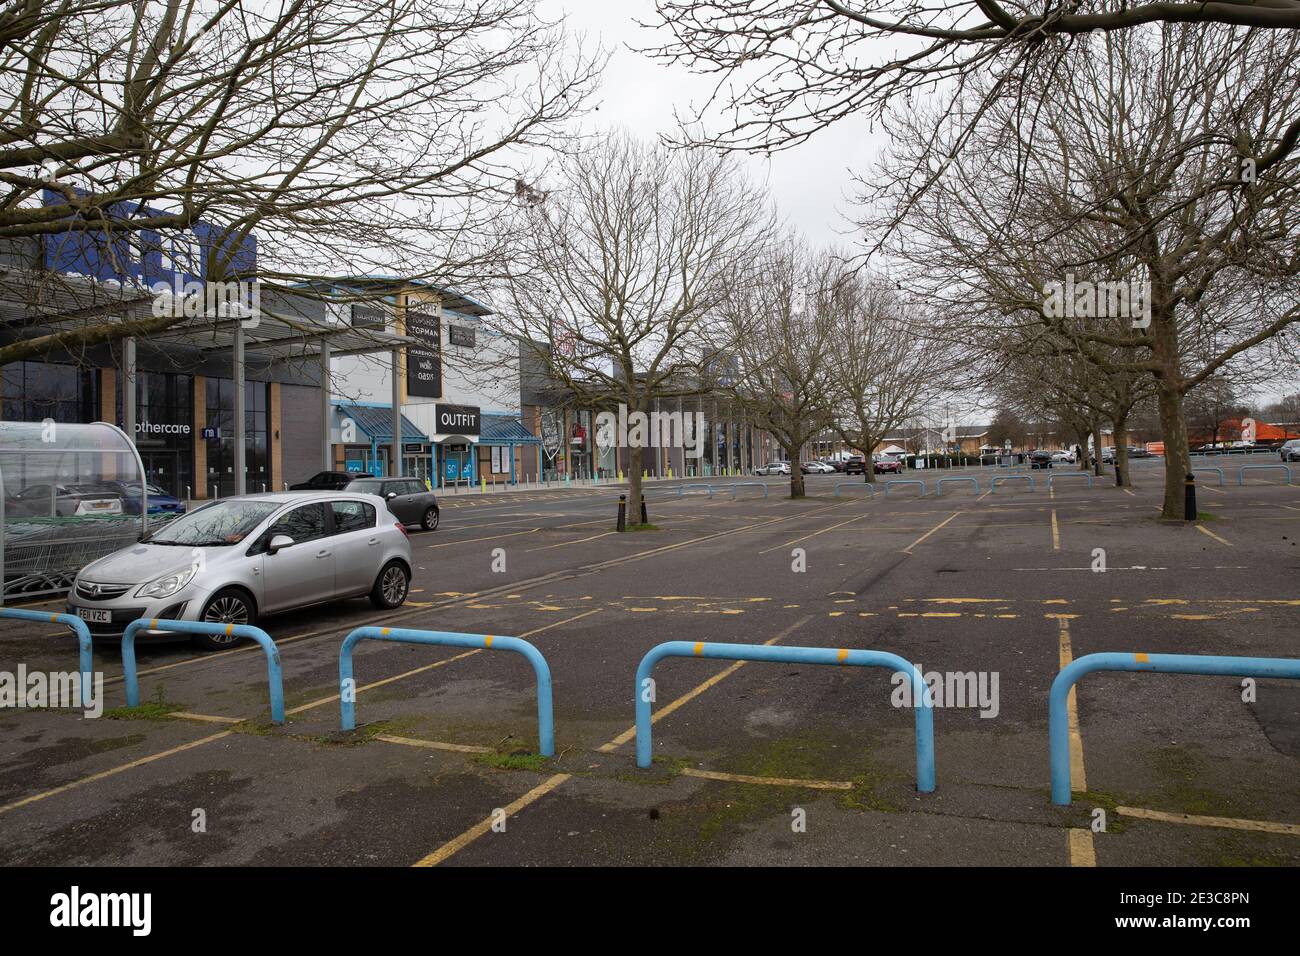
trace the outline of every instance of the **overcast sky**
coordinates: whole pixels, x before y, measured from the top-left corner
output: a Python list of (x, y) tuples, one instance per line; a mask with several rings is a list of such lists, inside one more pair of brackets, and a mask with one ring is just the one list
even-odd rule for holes
[[(539, 7), (547, 17), (563, 10), (573, 33), (585, 33), (590, 46), (598, 42), (613, 53), (597, 98), (600, 108), (591, 121), (595, 128), (621, 125), (647, 138), (675, 130), (674, 109), (686, 116), (693, 104), (702, 104), (710, 91), (709, 79), (651, 59), (630, 49), (657, 45), (667, 37), (665, 31), (640, 28), (635, 21), (654, 23), (654, 0), (543, 0)], [(849, 169), (866, 170), (885, 138), (869, 132), (866, 122), (850, 118), (835, 125), (809, 142), (769, 158), (755, 157), (745, 160), (753, 177), (768, 184), (784, 219), (814, 242), (843, 244), (851, 241), (844, 218), (853, 189)]]

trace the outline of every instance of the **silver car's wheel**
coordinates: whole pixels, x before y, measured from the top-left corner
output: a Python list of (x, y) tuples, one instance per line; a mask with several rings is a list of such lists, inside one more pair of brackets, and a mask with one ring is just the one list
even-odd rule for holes
[(394, 560), (382, 569), (375, 583), (370, 596), (372, 604), (378, 609), (393, 609), (403, 604), (407, 596), (409, 585), (409, 575), (404, 565)]
[[(226, 588), (214, 594), (205, 607), (200, 619), (207, 623), (242, 625), (254, 625), (256, 621), (256, 610), (252, 600), (246, 593), (236, 588)], [(208, 650), (221, 650), (232, 646), (241, 639), (235, 636), (223, 634), (211, 635), (192, 635), (191, 640), (196, 646)]]

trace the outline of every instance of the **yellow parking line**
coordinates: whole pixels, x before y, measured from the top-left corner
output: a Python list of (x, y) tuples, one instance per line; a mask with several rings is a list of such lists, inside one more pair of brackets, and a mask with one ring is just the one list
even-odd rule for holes
[(235, 731), (223, 731), (194, 741), (111, 768), (34, 795), (0, 806), (0, 813), (4, 813), (73, 789), (164, 758), (232, 735)]
[(373, 739), (385, 742), (413, 747), (463, 753), (484, 754), (493, 753), (492, 748), (482, 746), (466, 745), (437, 741), (432, 741), (385, 734), (377, 734)]
[[(1087, 786), (1082, 743), (1079, 725), (1076, 688), (1071, 686), (1067, 701), (1067, 716), (1071, 770), (1071, 785), (1073, 790), (1086, 791)], [(1096, 867), (1095, 849), (1091, 830), (1086, 828), (1071, 828), (1068, 832), (1068, 844), (1070, 865), (1080, 867)], [(1064, 670), (1073, 660), (1068, 615), (1057, 615), (1059, 667)]]
[(808, 534), (802, 536), (784, 543), (758, 552), (760, 555), (783, 549), (824, 533), (841, 527), (847, 524), (862, 519), (868, 515), (857, 515), (846, 520)]
[(225, 716), (201, 714), (183, 711), (176, 711), (165, 715), (171, 718), (203, 722), (229, 724), (237, 724), (243, 722), (243, 718), (238, 718)]
[(533, 528), (526, 530), (506, 533), (470, 539), (461, 540), (434, 545), (430, 545), (420, 550), (432, 550), (440, 548), (461, 546), (461, 545), (515, 536), (533, 534), (540, 530), (539, 528)]
[(1069, 846), (1070, 866), (1075, 867), (1096, 867), (1096, 854), (1091, 831), (1086, 828), (1072, 828), (1068, 830), (1069, 836)]
[[(431, 853), (417, 861), (413, 866), (418, 867), (429, 867), (436, 866), (491, 830), (497, 818), (490, 816)], [(503, 808), (505, 817), (513, 816), (559, 786), (570, 778), (571, 774), (563, 773), (553, 776)]]
[(1171, 823), (1273, 833), (1300, 836), (1300, 825), (1256, 820), (1174, 813), (1138, 808), (1119, 806), (1116, 812), (1125, 816)]
[(1054, 508), (1051, 513), (1051, 521), (1053, 549), (1059, 552), (1060, 548), (1060, 535), (1056, 510)]
[(851, 790), (853, 786), (852, 782), (754, 776), (691, 768), (683, 768), (681, 772), (683, 776), (722, 781), (763, 785), (797, 787), (831, 790)]
[(1196, 529), (1222, 544), (1226, 546), (1233, 547), (1231, 543), (1223, 538), (1210, 531), (1202, 525), (1195, 525)]
[(942, 528), (962, 513), (961, 511), (956, 511), (946, 519), (922, 535), (907, 547), (901, 553), (910, 554), (913, 549)]

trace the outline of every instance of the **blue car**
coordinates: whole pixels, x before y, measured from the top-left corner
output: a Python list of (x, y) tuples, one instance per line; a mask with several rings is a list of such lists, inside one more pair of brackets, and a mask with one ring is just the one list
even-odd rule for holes
[[(163, 514), (172, 515), (184, 514), (186, 510), (185, 503), (152, 483), (147, 483), (147, 487), (149, 515)], [(141, 484), (119, 481), (108, 481), (103, 483), (119, 493), (122, 499), (124, 514), (139, 515), (141, 511)]]

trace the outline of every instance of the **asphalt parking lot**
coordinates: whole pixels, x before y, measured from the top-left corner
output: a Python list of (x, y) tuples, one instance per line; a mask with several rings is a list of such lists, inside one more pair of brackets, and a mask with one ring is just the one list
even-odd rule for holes
[[(1060, 808), (1048, 799), (1048, 689), (1069, 660), (1100, 651), (1296, 657), (1300, 598), (1300, 488), (1262, 479), (1201, 487), (1203, 520), (1192, 526), (1159, 522), (1160, 463), (1139, 467), (1133, 490), (1075, 480), (1021, 487), (958, 486), (896, 487), (869, 498), (841, 476), (809, 477), (809, 498), (789, 501), (785, 479), (725, 492), (735, 479), (712, 479), (714, 496), (657, 482), (646, 495), (654, 530), (614, 533), (616, 488), (556, 490), (446, 499), (439, 531), (412, 534), (416, 570), (407, 607), (381, 614), (362, 599), (262, 620), (281, 651), (288, 722), (269, 723), (265, 657), (256, 645), (205, 655), (182, 643), (140, 646), (141, 708), (126, 710), (118, 648), (96, 645), (108, 709), (98, 720), (67, 710), (0, 710), (0, 860), (7, 864), (270, 864), (493, 865), (708, 864), (1260, 865), (1300, 863), (1300, 685), (1261, 678), (1246, 695), (1240, 678), (1140, 673), (1092, 673), (1079, 683), (1071, 723), (1074, 805)], [(912, 711), (891, 705), (891, 674), (881, 669), (671, 658), (655, 668), (654, 766), (640, 770), (633, 759), (634, 674), (643, 654), (668, 639), (891, 651), (930, 671), (997, 675), (996, 706), (935, 707), (936, 789), (917, 793)], [(358, 730), (340, 731), (338, 657), (343, 636), (365, 624), (526, 638), (546, 656), (554, 683), (556, 757), (538, 756), (535, 676), (523, 658), (504, 651), (365, 642), (356, 652)], [(77, 644), (62, 626), (0, 621), (0, 670), (73, 670)]]

